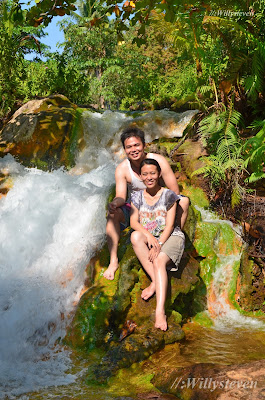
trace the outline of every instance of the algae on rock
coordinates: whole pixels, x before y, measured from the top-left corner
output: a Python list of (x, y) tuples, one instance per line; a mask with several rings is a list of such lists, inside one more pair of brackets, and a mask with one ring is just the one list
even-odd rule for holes
[(1, 146), (0, 150), (3, 155), (9, 153), (18, 158), (20, 162), (26, 166), (49, 170), (63, 166), (70, 167), (74, 166), (76, 151), (81, 149), (84, 145), (82, 125), (80, 122), (80, 117), (82, 110), (70, 102), (65, 96), (59, 95), (55, 95), (39, 100), (32, 100), (21, 107), (3, 129), (1, 133)]

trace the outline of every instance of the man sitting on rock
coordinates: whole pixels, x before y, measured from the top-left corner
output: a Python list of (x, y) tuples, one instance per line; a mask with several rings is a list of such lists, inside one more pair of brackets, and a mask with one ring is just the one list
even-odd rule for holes
[[(105, 279), (113, 280), (115, 273), (119, 266), (117, 254), (119, 240), (121, 231), (129, 226), (130, 222), (130, 212), (131, 206), (130, 204), (131, 192), (145, 189), (145, 185), (140, 178), (140, 164), (146, 158), (151, 158), (156, 160), (159, 164), (161, 168), (161, 176), (164, 184), (169, 189), (173, 191), (177, 194), (180, 194), (179, 187), (175, 176), (167, 160), (162, 155), (154, 153), (145, 153), (145, 141), (144, 132), (138, 128), (134, 127), (129, 127), (121, 135), (121, 139), (127, 158), (117, 166), (115, 173), (116, 189), (116, 195), (112, 202), (108, 204), (108, 215), (106, 228), (107, 240), (110, 256), (110, 263), (104, 274)], [(177, 223), (180, 235), (187, 218), (189, 205), (189, 198), (182, 196), (178, 203), (177, 212)]]

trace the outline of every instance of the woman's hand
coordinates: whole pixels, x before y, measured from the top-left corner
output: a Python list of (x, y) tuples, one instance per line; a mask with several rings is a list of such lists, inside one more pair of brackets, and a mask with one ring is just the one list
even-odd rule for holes
[(150, 262), (153, 262), (156, 257), (157, 257), (160, 252), (161, 247), (159, 244), (159, 248), (152, 247), (149, 251), (149, 253), (148, 258)]
[(153, 248), (155, 248), (160, 247), (160, 246), (157, 240), (152, 234), (147, 231), (146, 234), (147, 239), (147, 243), (149, 250)]
[(149, 254), (148, 258), (150, 262), (154, 262), (153, 261), (158, 255), (160, 253), (161, 247), (157, 240), (152, 234), (149, 233), (145, 236), (147, 236), (147, 242), (149, 250)]

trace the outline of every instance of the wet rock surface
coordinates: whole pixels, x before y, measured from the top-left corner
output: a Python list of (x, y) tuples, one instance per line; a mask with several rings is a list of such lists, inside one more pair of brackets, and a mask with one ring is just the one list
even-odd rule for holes
[(69, 101), (64, 95), (54, 95), (47, 98), (29, 101), (16, 111), (12, 118), (2, 130), (0, 136), (0, 155), (3, 156), (8, 153), (12, 154), (22, 163), (26, 166), (36, 166), (41, 169), (48, 170), (62, 166), (70, 167), (74, 165), (74, 158), (76, 150), (82, 146), (82, 131), (81, 126), (77, 127), (79, 124), (79, 113), (76, 106)]
[[(199, 276), (199, 262), (188, 253), (183, 258), (177, 272), (169, 273), (169, 281), (167, 297), (166, 311), (168, 322), (168, 330), (164, 332), (154, 327), (154, 315), (156, 302), (155, 295), (146, 302), (141, 297), (141, 291), (151, 283), (142, 269), (133, 251), (130, 241), (130, 232), (127, 231), (122, 238), (119, 250), (120, 262), (120, 267), (113, 282), (106, 280), (103, 276), (104, 267), (108, 264), (108, 252), (106, 247), (94, 260), (88, 268), (94, 272), (94, 283), (82, 297), (72, 324), (68, 331), (67, 342), (85, 351), (89, 351), (94, 348), (100, 347), (105, 349), (105, 354), (99, 364), (94, 365), (89, 369), (88, 380), (104, 383), (120, 369), (129, 367), (134, 363), (142, 361), (168, 344), (174, 343), (184, 338), (184, 333), (180, 325), (182, 318), (181, 313), (185, 314), (185, 305), (189, 304), (189, 311), (194, 313), (199, 301), (195, 304), (192, 300), (191, 293), (201, 286), (202, 282)], [(127, 321), (131, 321), (136, 327), (121, 340), (118, 340)], [(197, 290), (197, 296), (204, 304), (205, 291)], [(186, 228), (192, 233), (194, 228), (188, 226), (197, 219), (190, 218)]]
[(193, 400), (197, 399), (204, 400), (213, 400), (217, 399), (221, 400), (240, 399), (250, 400), (255, 399), (264, 399), (265, 375), (265, 360), (239, 365), (225, 366), (210, 364), (197, 364), (186, 368), (175, 370), (163, 369), (157, 374), (153, 380), (154, 385), (163, 392), (167, 392), (181, 399)]

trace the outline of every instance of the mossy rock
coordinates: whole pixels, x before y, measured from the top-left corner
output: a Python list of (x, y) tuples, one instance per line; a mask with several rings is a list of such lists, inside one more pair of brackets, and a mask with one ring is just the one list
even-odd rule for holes
[(59, 95), (55, 95), (42, 100), (30, 101), (19, 109), (1, 132), (1, 149), (2, 155), (9, 153), (16, 157), (22, 163), (26, 166), (35, 166), (41, 169), (49, 170), (63, 166), (69, 168), (74, 165), (75, 157), (77, 151), (82, 149), (85, 143), (83, 137), (83, 131), (81, 121), (82, 110), (73, 105), (65, 96)]
[(85, 292), (81, 298), (72, 323), (68, 328), (67, 334), (64, 341), (69, 345), (80, 350), (84, 350), (87, 352), (94, 349), (96, 347), (103, 347), (108, 342), (111, 330), (110, 325), (110, 319), (114, 296), (117, 290), (119, 273), (117, 273), (115, 279), (112, 281), (107, 281), (103, 276), (104, 267), (108, 261), (107, 247), (106, 245), (98, 257), (96, 257), (90, 261), (88, 268), (94, 276), (94, 284)]
[[(168, 318), (168, 330), (165, 332), (154, 328), (155, 310), (156, 301), (154, 296), (147, 303), (141, 299), (141, 289), (147, 286), (150, 282), (143, 271), (140, 267), (137, 259), (132, 257), (131, 251), (133, 251), (129, 245), (124, 255), (125, 258), (129, 256), (128, 260), (121, 263), (120, 276), (116, 295), (115, 295), (110, 319), (117, 327), (112, 329), (117, 332), (112, 337), (105, 355), (99, 364), (94, 365), (88, 372), (88, 378), (90, 382), (105, 382), (121, 368), (126, 368), (136, 362), (142, 361), (148, 358), (154, 353), (168, 344), (172, 344), (184, 338), (184, 333), (181, 327), (182, 316), (176, 309), (179, 305), (178, 298), (181, 296), (189, 298), (190, 292), (193, 291), (200, 282), (198, 275), (199, 271), (199, 264), (193, 257), (187, 257), (183, 260), (178, 272), (169, 273), (169, 281), (167, 299), (166, 311)], [(119, 335), (122, 331), (122, 324), (128, 320), (133, 321), (136, 325), (135, 331), (119, 342)]]
[(190, 180), (191, 184), (199, 187), (203, 183), (201, 177), (196, 175), (192, 176), (192, 173), (196, 170), (204, 166), (204, 162), (202, 161), (201, 157), (207, 154), (205, 149), (200, 141), (194, 141), (191, 139), (186, 139), (184, 143), (179, 147), (177, 151), (173, 156), (174, 159), (178, 153), (183, 154), (182, 160), (182, 164), (186, 174)]

